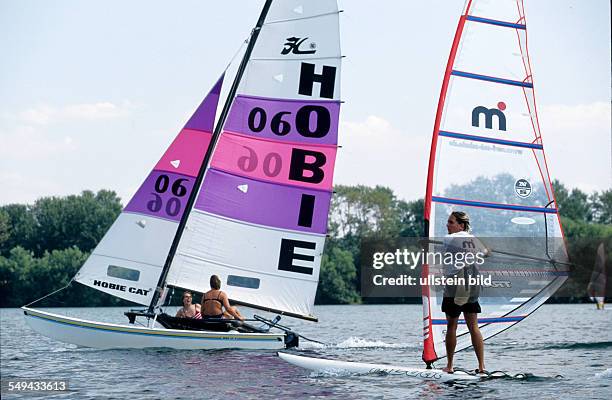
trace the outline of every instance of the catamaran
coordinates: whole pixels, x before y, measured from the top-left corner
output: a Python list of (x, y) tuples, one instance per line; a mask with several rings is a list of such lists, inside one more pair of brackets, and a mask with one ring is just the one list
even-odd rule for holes
[[(240, 62), (230, 64), (155, 166), (72, 281), (147, 307), (126, 312), (129, 322), (146, 319), (146, 326), (112, 324), (74, 318), (23, 306), (26, 321), (35, 331), (60, 341), (96, 348), (131, 348), (164, 347), (186, 349), (244, 348), (251, 349), (280, 349), (297, 345), (299, 335), (277, 322), (280, 315), (316, 321), (313, 308), (326, 232), (337, 143), (340, 102), (340, 70), (339, 11), (335, 0), (267, 0), (252, 33), (240, 51)], [(232, 303), (279, 314), (274, 321), (256, 316), (255, 321), (199, 320), (172, 317), (163, 312), (171, 289), (186, 289), (202, 293), (208, 290), (209, 277), (218, 274)]]
[[(491, 276), (492, 285), (481, 289), (479, 301), (483, 311), (478, 316), (478, 324), (485, 340), (517, 324), (539, 308), (567, 279), (569, 266), (561, 225), (545, 156), (535, 100), (534, 83), (527, 45), (527, 29), (523, 0), (467, 0), (458, 24), (445, 71), (434, 124), (425, 197), (424, 236), (429, 238), (430, 248), (447, 233), (446, 222), (451, 211), (460, 210), (469, 213), (474, 235), (482, 239), (493, 251), (478, 272)], [(356, 372), (381, 371), (440, 381), (470, 379), (470, 374), (456, 372), (452, 375), (432, 368), (434, 362), (446, 356), (445, 342), (446, 316), (441, 310), (443, 287), (423, 286), (423, 331), (424, 343), (422, 357), (428, 369), (335, 362), (291, 355), (281, 355), (288, 361), (309, 369), (343, 369)], [(471, 346), (470, 336), (464, 320), (459, 319), (456, 352)], [(439, 265), (423, 265), (423, 276), (439, 273)]]

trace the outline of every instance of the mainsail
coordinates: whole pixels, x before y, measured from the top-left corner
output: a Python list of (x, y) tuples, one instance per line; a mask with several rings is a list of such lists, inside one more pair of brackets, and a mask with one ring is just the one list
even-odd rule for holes
[[(537, 309), (560, 287), (567, 277), (567, 256), (563, 241), (563, 235), (544, 152), (536, 106), (532, 73), (527, 47), (527, 30), (522, 0), (468, 0), (460, 18), (448, 61), (439, 100), (432, 141), (425, 205), (425, 235), (431, 238), (441, 238), (447, 234), (446, 221), (451, 211), (460, 210), (470, 215), (474, 235), (481, 238), (492, 248), (506, 253), (493, 252), (479, 272), (492, 274), (493, 287), (482, 287), (480, 298), (482, 312), (479, 316), (479, 325), (484, 338), (489, 338), (522, 320)], [(444, 342), (446, 326), (445, 314), (441, 312), (442, 292), (439, 287), (423, 287), (424, 334), (423, 361), (430, 363), (446, 355)], [(457, 351), (470, 346), (471, 342), (464, 320), (460, 319), (457, 334)], [(433, 273), (437, 266), (424, 267), (424, 274)]]
[[(79, 273), (77, 281), (145, 305), (157, 300), (151, 295), (158, 283), (202, 292), (208, 290), (211, 274), (219, 275), (232, 301), (311, 320), (326, 232), (336, 151), (340, 102), (340, 74), (339, 13), (335, 0), (308, 2), (296, 0), (267, 0), (221, 112), (215, 123), (216, 108), (223, 78), (215, 86)], [(129, 292), (137, 287), (145, 288), (146, 295), (136, 296)], [(127, 289), (117, 294), (117, 285)], [(170, 153), (175, 148), (185, 153)]]

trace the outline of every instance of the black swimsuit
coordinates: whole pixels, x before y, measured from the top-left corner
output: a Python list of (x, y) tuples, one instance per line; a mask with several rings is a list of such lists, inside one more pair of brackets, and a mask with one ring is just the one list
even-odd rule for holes
[[(221, 314), (215, 315), (202, 315), (202, 318), (205, 319), (210, 319), (223, 318), (224, 314), (222, 312)], [(216, 299), (214, 298), (207, 298), (209, 299), (204, 298), (203, 302), (204, 303), (207, 301), (216, 301), (220, 303), (222, 310), (223, 308), (223, 304), (219, 298), (221, 293), (220, 291)], [(202, 305), (203, 306), (205, 304), (202, 304)]]

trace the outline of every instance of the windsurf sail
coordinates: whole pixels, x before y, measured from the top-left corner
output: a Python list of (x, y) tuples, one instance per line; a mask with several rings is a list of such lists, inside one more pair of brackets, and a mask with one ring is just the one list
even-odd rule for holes
[(605, 301), (607, 281), (606, 252), (604, 243), (602, 241), (597, 248), (594, 268), (587, 288), (587, 292), (591, 300), (598, 304), (598, 308), (602, 307)]
[(335, 0), (311, 2), (300, 0), (268, 0), (250, 37), (241, 62), (232, 76), (222, 77), (180, 133), (77, 275), (77, 281), (120, 297), (153, 307), (163, 301), (156, 288), (170, 286), (202, 292), (209, 290), (210, 275), (218, 274), (231, 301), (302, 318), (315, 319), (312, 312), (326, 233), (337, 144), (340, 103), (340, 70), (339, 11)]
[[(527, 29), (523, 0), (468, 0), (461, 15), (452, 45), (442, 85), (434, 127), (430, 156), (425, 203), (425, 237), (442, 238), (447, 234), (446, 221), (451, 211), (463, 211), (469, 214), (474, 235), (495, 251), (480, 269), (480, 273), (492, 276), (492, 286), (481, 288), (479, 325), (484, 338), (489, 338), (521, 321), (543, 304), (566, 280), (568, 267), (561, 225), (545, 156), (537, 113), (531, 64), (527, 47)], [(446, 319), (441, 310), (443, 292), (439, 287), (427, 286), (423, 288), (424, 343), (423, 360), (429, 363), (446, 356), (445, 343)], [(470, 346), (471, 342), (464, 320), (459, 320), (456, 352)], [(435, 273), (436, 265), (427, 265), (423, 274)]]

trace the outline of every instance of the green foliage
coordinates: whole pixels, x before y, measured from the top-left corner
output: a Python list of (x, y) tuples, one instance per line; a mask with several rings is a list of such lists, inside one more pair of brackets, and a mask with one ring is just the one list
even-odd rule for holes
[(578, 189), (572, 189), (571, 192), (562, 184), (557, 180), (553, 181), (553, 186), (555, 193), (555, 197), (557, 202), (560, 215), (578, 221), (584, 221), (589, 222), (593, 221), (593, 214), (594, 212), (593, 205), (589, 200), (589, 196), (585, 193)]
[(398, 205), (398, 210), (401, 220), (401, 230), (399, 236), (406, 237), (420, 237), (424, 235), (423, 229), (424, 229), (424, 199), (420, 199), (410, 202), (400, 201)]
[(593, 205), (593, 216), (594, 222), (601, 224), (612, 224), (612, 189), (608, 189), (610, 190), (605, 191), (600, 194), (596, 192), (590, 197), (591, 204)]
[(373, 188), (361, 185), (351, 186), (337, 185), (333, 196), (330, 217), (330, 233), (332, 237), (342, 238), (346, 236), (386, 238), (399, 234), (401, 227), (401, 219), (398, 210), (398, 201), (391, 189), (380, 186)]
[(318, 288), (316, 299), (317, 303), (328, 304), (337, 304), (356, 303), (360, 302), (360, 298), (357, 288), (357, 272), (353, 260), (353, 254), (347, 250), (343, 250), (331, 244), (322, 258), (320, 273), (320, 284)]
[(6, 243), (10, 236), (10, 219), (8, 213), (0, 208), (0, 250), (6, 246)]
[[(119, 199), (113, 191), (102, 190), (95, 194), (90, 191), (85, 191), (80, 195), (41, 198), (32, 205), (13, 204), (0, 207), (0, 306), (21, 306), (67, 284), (85, 261), (89, 253), (97, 244), (121, 211), (122, 207)], [(83, 305), (85, 287), (74, 285), (69, 290), (58, 293), (53, 298), (57, 305)], [(93, 301), (111, 305), (115, 300), (104, 299), (100, 294), (93, 294)]]
[(17, 246), (20, 246), (27, 249), (33, 249), (35, 238), (36, 222), (31, 211), (31, 206), (16, 204), (10, 204), (0, 208), (3, 214), (8, 217), (8, 236), (4, 241), (0, 242), (0, 255), (8, 256), (10, 250)]
[(74, 246), (84, 251), (91, 251), (99, 241), (119, 214), (122, 208), (119, 198), (112, 192), (103, 190), (95, 194), (90, 191), (85, 191), (79, 196), (68, 196), (64, 198), (51, 197), (38, 200), (33, 207), (32, 211), (36, 224), (36, 240), (33, 250), (37, 256), (53, 249), (63, 249)]

